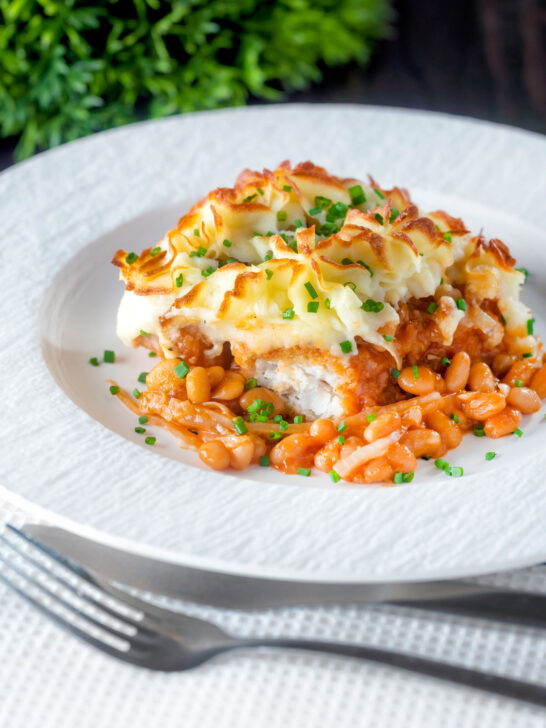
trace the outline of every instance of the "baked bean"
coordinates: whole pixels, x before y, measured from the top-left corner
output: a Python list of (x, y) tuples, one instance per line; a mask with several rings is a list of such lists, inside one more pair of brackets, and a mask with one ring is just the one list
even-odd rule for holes
[(446, 387), (449, 392), (455, 392), (463, 390), (466, 386), (469, 377), (471, 360), (469, 355), (465, 352), (461, 351), (456, 353), (452, 359), (450, 365), (446, 368), (445, 377)]
[(363, 446), (364, 444), (363, 440), (357, 436), (350, 436), (345, 438), (345, 443), (342, 447), (340, 453), (340, 458), (342, 459), (349, 456), (353, 452), (358, 448)]
[(224, 377), (225, 371), (223, 367), (216, 365), (217, 366), (212, 366), (207, 369), (208, 379), (209, 377), (210, 388), (213, 389), (218, 386)]
[(197, 366), (191, 369), (186, 378), (186, 387), (188, 399), (192, 402), (198, 404), (204, 403), (210, 399), (210, 384), (206, 368)]
[(513, 362), (513, 357), (505, 353), (499, 353), (493, 358), (492, 367), (493, 371), (497, 377), (501, 377), (505, 375), (510, 368)]
[(493, 392), (496, 388), (496, 382), (490, 367), (484, 362), (477, 362), (471, 366), (469, 374), (468, 386), (472, 391), (489, 392)]
[(230, 453), (223, 443), (219, 440), (212, 440), (202, 444), (198, 450), (198, 454), (201, 460), (209, 467), (216, 470), (222, 470), (228, 468), (230, 464)]
[(241, 395), (244, 390), (244, 377), (238, 372), (227, 371), (223, 379), (218, 386), (214, 388), (211, 394), (211, 399), (230, 400), (235, 399)]
[(395, 472), (401, 472), (406, 473), (415, 471), (417, 467), (417, 461), (415, 456), (411, 449), (406, 445), (399, 441), (392, 444), (389, 448), (386, 454), (387, 459)]
[(520, 423), (521, 419), (521, 414), (518, 410), (511, 407), (506, 407), (503, 411), (487, 420), (484, 426), (485, 435), (494, 439), (511, 434), (516, 430)]
[(379, 415), (371, 422), (367, 426), (364, 431), (364, 437), (367, 442), (372, 442), (380, 438), (385, 437), (401, 427), (401, 418), (399, 412), (388, 412)]
[(435, 391), (436, 381), (435, 375), (428, 367), (420, 366), (412, 366), (403, 368), (397, 382), (401, 389), (409, 393), (416, 395), (424, 395), (429, 393)]
[(327, 419), (316, 419), (311, 425), (309, 429), (309, 434), (322, 444), (337, 437), (339, 433), (333, 422)]
[(180, 364), (181, 359), (166, 359), (157, 363), (146, 376), (146, 384), (148, 389), (152, 391), (162, 391), (181, 400), (186, 398), (186, 380), (180, 378), (174, 373), (174, 369)]
[(252, 437), (248, 436), (238, 436), (236, 445), (230, 449), (230, 466), (236, 470), (242, 470), (248, 467), (254, 458), (255, 449), (255, 445)]
[(476, 393), (473, 392), (460, 395), (458, 397), (463, 411), (469, 418), (480, 421), (489, 419), (503, 410), (506, 405), (506, 399), (503, 394), (499, 392), (483, 393), (480, 392)]
[(312, 467), (315, 455), (320, 447), (320, 443), (314, 438), (307, 433), (296, 433), (286, 437), (278, 442), (272, 449), (270, 453), (271, 463), (273, 467), (286, 473), (296, 473), (299, 467), (309, 468)]
[(497, 384), (497, 388), (500, 393), (507, 397), (509, 393), (511, 388), (508, 384), (501, 382)]
[(461, 443), (463, 435), (461, 430), (457, 423), (440, 410), (436, 410), (425, 415), (425, 421), (428, 427), (438, 432), (446, 448), (449, 450), (455, 449)]
[(394, 473), (394, 469), (385, 456), (368, 461), (358, 472), (361, 477), (362, 482), (368, 483), (372, 483), (388, 481), (392, 479)]
[(280, 414), (284, 412), (286, 408), (284, 401), (274, 392), (266, 388), (259, 387), (248, 390), (242, 394), (239, 400), (240, 405), (246, 410), (259, 398), (265, 402), (273, 404), (275, 414)]
[(510, 391), (506, 400), (508, 405), (512, 406), (519, 410), (523, 414), (530, 414), (538, 411), (541, 407), (541, 401), (536, 391), (526, 387), (513, 387)]
[(261, 436), (252, 434), (251, 437), (254, 444), (254, 453), (253, 457), (252, 462), (257, 463), (259, 462), (261, 456), (264, 456), (266, 453), (267, 447), (265, 442)]
[(546, 397), (546, 366), (543, 367), (534, 373), (530, 382), (530, 386), (538, 395), (542, 399)]
[(536, 370), (536, 364), (525, 360), (521, 360), (514, 363), (510, 368), (506, 375), (504, 376), (503, 381), (513, 387), (516, 380), (520, 380), (526, 387), (530, 382)]
[(328, 472), (333, 469), (335, 464), (340, 458), (341, 445), (336, 439), (328, 441), (316, 454), (314, 460), (314, 464), (317, 469), (323, 472)]
[(463, 432), (472, 429), (473, 424), (467, 415), (463, 411), (463, 410), (456, 406), (452, 406), (445, 410), (444, 410), (453, 421), (455, 421)]
[(399, 442), (407, 447), (417, 457), (426, 456), (436, 458), (442, 446), (442, 440), (439, 433), (432, 429), (423, 428), (411, 430), (402, 435)]
[(421, 408), (417, 406), (413, 406), (403, 413), (401, 419), (402, 426), (406, 428), (419, 427), (421, 424), (423, 418), (423, 414)]

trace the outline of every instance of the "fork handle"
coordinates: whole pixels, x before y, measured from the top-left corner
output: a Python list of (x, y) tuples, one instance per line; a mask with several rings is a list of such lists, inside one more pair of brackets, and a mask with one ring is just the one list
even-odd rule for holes
[(260, 647), (283, 648), (317, 652), (365, 660), (398, 668), (465, 686), (479, 689), (505, 697), (520, 700), (542, 706), (546, 706), (546, 690), (544, 686), (486, 673), (447, 663), (440, 662), (404, 653), (351, 644), (293, 639), (258, 639), (239, 640), (229, 647), (234, 648)]

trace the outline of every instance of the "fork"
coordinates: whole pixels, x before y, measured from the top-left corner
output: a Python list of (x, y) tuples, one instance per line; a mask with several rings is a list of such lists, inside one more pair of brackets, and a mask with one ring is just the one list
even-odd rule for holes
[[(542, 686), (398, 652), (348, 643), (286, 638), (240, 638), (229, 634), (209, 621), (159, 607), (129, 594), (97, 576), (93, 576), (79, 565), (8, 524), (8, 528), (15, 538), (15, 542), (0, 534), (0, 539), (12, 555), (12, 560), (0, 553), (0, 561), (22, 580), (86, 624), (88, 629), (101, 630), (102, 636), (95, 636), (56, 611), (11, 578), (5, 572), (0, 572), (0, 580), (57, 625), (97, 649), (122, 661), (144, 668), (168, 672), (189, 670), (223, 653), (233, 650), (259, 647), (303, 650), (366, 660), (536, 704), (546, 707), (546, 690)], [(13, 563), (13, 555), (22, 563), (43, 573), (53, 585), (51, 589), (26, 569)], [(58, 566), (54, 568), (29, 552), (29, 545), (68, 572), (70, 577), (59, 574)], [(71, 601), (57, 592), (59, 588), (71, 594)], [(73, 605), (74, 596), (78, 598), (80, 606)], [(107, 620), (116, 622), (118, 626), (108, 625)], [(89, 614), (90, 607), (98, 616)]]

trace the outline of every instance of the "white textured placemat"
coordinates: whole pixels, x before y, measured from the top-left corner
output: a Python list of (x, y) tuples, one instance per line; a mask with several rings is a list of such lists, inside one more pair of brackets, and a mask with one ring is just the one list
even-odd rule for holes
[[(127, 666), (98, 653), (57, 629), (5, 588), (0, 585), (0, 727), (5, 728), (335, 728), (541, 728), (546, 725), (546, 710), (373, 664), (300, 653), (261, 651), (227, 656), (187, 673), (159, 674)], [(246, 614), (185, 605), (186, 611), (215, 620), (233, 633), (301, 636), (357, 642), (400, 650), (543, 684), (546, 691), (546, 634), (540, 630), (494, 625), (483, 621), (420, 613), (393, 607), (360, 607), (292, 609)], [(546, 593), (546, 570), (545, 566), (489, 577), (499, 584)], [(26, 514), (0, 501), (0, 522), (23, 523)]]

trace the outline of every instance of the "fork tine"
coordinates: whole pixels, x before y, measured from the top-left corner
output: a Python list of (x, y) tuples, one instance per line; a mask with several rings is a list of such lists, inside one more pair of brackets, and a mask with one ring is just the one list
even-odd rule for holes
[(58, 626), (67, 632), (77, 637), (86, 643), (109, 655), (122, 661), (137, 665), (146, 667), (146, 662), (147, 652), (135, 650), (122, 651), (94, 637), (77, 626), (67, 621), (58, 614), (27, 593), (6, 576), (5, 573), (0, 572), (0, 581), (39, 611), (39, 612), (52, 621)]
[[(136, 634), (132, 635), (126, 633), (106, 624), (83, 612), (49, 589), (45, 585), (5, 558), (0, 553), (0, 561), (7, 565), (9, 568), (62, 606), (77, 616), (86, 620), (92, 624), (108, 633), (112, 636), (130, 643), (136, 643), (143, 645), (150, 643), (152, 638), (156, 636), (147, 629), (143, 634), (139, 629)], [(123, 617), (116, 615), (117, 620), (123, 623)]]
[[(95, 607), (97, 607), (113, 618), (123, 621), (136, 628), (146, 630), (143, 624), (144, 620), (135, 620), (124, 614), (95, 599), (92, 595), (85, 593), (59, 575), (52, 572), (45, 565), (41, 563), (30, 554), (24, 551), (0, 534), (0, 541), (41, 571), (54, 581), (60, 584), (66, 589), (73, 593), (83, 601)], [(93, 587), (108, 597), (109, 595), (97, 584)]]

